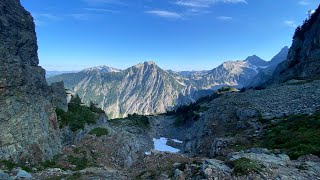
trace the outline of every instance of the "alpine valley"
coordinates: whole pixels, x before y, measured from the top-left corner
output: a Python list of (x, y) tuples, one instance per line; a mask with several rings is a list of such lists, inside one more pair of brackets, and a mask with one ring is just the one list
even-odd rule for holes
[[(20, 0), (0, 0), (0, 180), (126, 180), (130, 179), (189, 180), (320, 180), (320, 6), (315, 10), (310, 12), (303, 24), (296, 29), (290, 49), (285, 46), (271, 61), (265, 61), (257, 56), (251, 56), (244, 60), (228, 61), (209, 71), (176, 72), (162, 69), (153, 62), (147, 62), (136, 65), (124, 70), (103, 66), (89, 68), (78, 72), (61, 73), (61, 71), (47, 73), (39, 64), (38, 49), (35, 21), (29, 12), (21, 5)], [(195, 6), (202, 2), (205, 8), (214, 2), (219, 3), (231, 3), (235, 6), (236, 1), (177, 1), (180, 6)], [(180, 15), (161, 11), (150, 12), (176, 18)], [(119, 1), (99, 1), (89, 2), (102, 3), (112, 3), (127, 7)], [(48, 14), (41, 15), (47, 18), (54, 18)], [(88, 9), (92, 11), (100, 11), (103, 9)], [(231, 20), (225, 16), (223, 20)], [(303, 1), (304, 5), (310, 1)]]

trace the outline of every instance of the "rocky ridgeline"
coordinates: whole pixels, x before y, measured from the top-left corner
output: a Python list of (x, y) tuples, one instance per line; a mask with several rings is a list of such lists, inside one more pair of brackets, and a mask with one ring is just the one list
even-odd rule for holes
[(147, 62), (136, 65), (124, 70), (120, 70), (104, 66), (89, 68), (77, 73), (62, 74), (48, 78), (48, 83), (63, 81), (67, 88), (79, 94), (82, 100), (88, 105), (91, 100), (101, 108), (105, 110), (110, 118), (114, 118), (126, 116), (135, 113), (147, 115), (164, 113), (169, 109), (192, 102), (203, 96), (207, 95), (224, 86), (235, 86), (240, 88), (248, 85), (261, 70), (265, 71), (256, 81), (269, 80), (277, 64), (286, 59), (288, 48), (283, 48), (279, 54), (270, 61), (265, 61), (257, 56), (251, 56), (244, 60), (234, 61), (228, 61), (209, 71), (191, 72), (181, 72), (167, 71), (160, 68), (153, 62)]
[(60, 130), (59, 129), (56, 115), (52, 106), (58, 106), (66, 111), (66, 95), (64, 91), (63, 83), (53, 84), (50, 88), (45, 79), (45, 70), (38, 66), (39, 62), (37, 52), (38, 48), (34, 22), (31, 16), (20, 4), (20, 0), (2, 0), (0, 3), (0, 67), (0, 159), (11, 159), (14, 161), (19, 161), (25, 163), (33, 163), (47, 159), (50, 159), (61, 150)]
[(310, 17), (308, 21), (301, 26), (300, 30), (297, 30), (291, 47), (288, 55), (288, 59), (279, 65), (276, 70), (273, 76), (273, 80), (269, 84), (279, 83), (284, 82), (291, 79), (306, 79), (319, 78), (320, 74), (320, 35), (319, 37), (320, 31), (320, 9), (318, 8), (314, 14)]

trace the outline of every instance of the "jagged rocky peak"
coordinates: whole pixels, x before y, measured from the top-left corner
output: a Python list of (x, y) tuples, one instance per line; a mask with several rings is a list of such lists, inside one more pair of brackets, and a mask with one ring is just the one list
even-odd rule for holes
[(132, 67), (134, 68), (138, 68), (136, 69), (151, 67), (151, 68), (158, 67), (156, 63), (153, 61), (145, 61), (147, 62), (140, 63), (134, 66)]
[(278, 64), (286, 60), (287, 58), (288, 53), (289, 49), (286, 45), (284, 48), (282, 48), (280, 52), (276, 55), (269, 61), (268, 62), (268, 66), (263, 67), (258, 73), (252, 80), (250, 83), (246, 84), (247, 87), (258, 87), (265, 86), (262, 84), (264, 84), (270, 80), (274, 71)]
[[(0, 36), (0, 129), (0, 159), (10, 159), (14, 161), (28, 162), (32, 163), (44, 160), (51, 159), (55, 154), (59, 153), (61, 148), (60, 133), (55, 112), (51, 102), (56, 100), (55, 97), (63, 98), (66, 95), (64, 91), (63, 84), (54, 84), (51, 88), (47, 83), (45, 79), (45, 71), (40, 67), (37, 52), (38, 48), (34, 22), (32, 16), (21, 5), (19, 0), (1, 0), (0, 5), (0, 27), (1, 31)], [(59, 95), (55, 94), (61, 92), (58, 88), (62, 88), (62, 94)], [(64, 106), (62, 102), (55, 105), (58, 106)]]
[(293, 42), (291, 47), (289, 51), (287, 60), (280, 64), (276, 69), (271, 84), (280, 83), (293, 79), (312, 79), (320, 76), (320, 14), (320, 5), (317, 10), (309, 17), (301, 27), (298, 27), (293, 38)]
[(246, 62), (252, 65), (257, 66), (266, 66), (268, 64), (267, 61), (266, 61), (262, 59), (256, 55), (252, 55), (254, 56), (250, 56), (246, 58), (245, 62)]

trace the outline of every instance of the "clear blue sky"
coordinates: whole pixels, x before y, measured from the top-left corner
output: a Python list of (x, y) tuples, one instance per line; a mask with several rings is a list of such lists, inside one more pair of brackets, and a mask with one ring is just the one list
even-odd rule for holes
[(318, 7), (318, 0), (21, 0), (24, 7), (31, 12), (35, 19), (39, 46), (39, 54), (41, 65), (48, 70), (79, 70), (89, 66), (106, 65), (122, 69), (144, 61), (154, 61), (161, 67), (165, 69), (182, 70), (195, 70), (212, 69), (224, 61), (244, 59), (248, 56), (255, 54), (266, 60), (270, 60), (282, 47), (291, 45), (292, 35), (296, 26), (300, 24), (307, 16), (307, 11)]

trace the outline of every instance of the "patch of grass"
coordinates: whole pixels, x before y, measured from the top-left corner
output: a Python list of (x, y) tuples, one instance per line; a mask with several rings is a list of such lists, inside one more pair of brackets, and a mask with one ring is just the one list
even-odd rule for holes
[(85, 124), (94, 124), (98, 118), (98, 114), (95, 111), (95, 109), (93, 110), (88, 107), (84, 106), (83, 105), (79, 96), (77, 94), (74, 98), (74, 95), (68, 105), (68, 112), (64, 112), (64, 111), (60, 109), (56, 109), (56, 113), (58, 117), (60, 128), (64, 128), (63, 127), (68, 125), (73, 132), (84, 128)]
[(7, 169), (11, 171), (13, 169), (19, 167), (25, 171), (30, 172), (32, 172), (32, 169), (30, 167), (22, 165), (22, 164), (15, 163), (11, 161), (7, 160), (1, 160), (0, 162), (0, 166), (3, 166)]
[(89, 165), (88, 159), (86, 157), (82, 157), (68, 156), (67, 161), (73, 165), (75, 165), (76, 166), (74, 170), (82, 170), (88, 167)]
[(77, 171), (82, 170), (88, 167), (89, 165), (88, 159), (84, 157), (82, 157), (68, 156), (67, 161), (73, 165), (77, 166), (73, 169)]
[(12, 162), (13, 161), (3, 160), (1, 162), (0, 160), (0, 164), (6, 168), (11, 171), (13, 168), (17, 167), (17, 164)]
[(263, 143), (262, 144), (271, 149), (281, 149), (289, 155), (291, 159), (296, 159), (301, 156), (309, 154), (320, 155), (320, 110), (313, 115), (310, 116), (306, 115), (293, 115), (286, 118), (281, 119), (278, 123), (270, 125), (266, 127), (263, 139), (262, 138)]
[(98, 128), (92, 129), (89, 133), (89, 134), (96, 135), (98, 137), (100, 137), (104, 135), (108, 135), (109, 133), (108, 129), (99, 127)]
[(51, 160), (49, 160), (42, 162), (35, 166), (35, 168), (39, 171), (46, 170), (44, 169), (51, 168), (59, 168), (65, 170), (65, 168), (59, 164), (58, 163), (58, 159), (61, 158), (62, 155), (57, 155)]
[(233, 171), (232, 173), (237, 176), (241, 176), (248, 175), (253, 172), (260, 172), (262, 170), (262, 166), (258, 164), (258, 163), (247, 158), (241, 158), (236, 160), (231, 162), (231, 163), (233, 166)]

